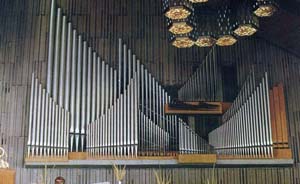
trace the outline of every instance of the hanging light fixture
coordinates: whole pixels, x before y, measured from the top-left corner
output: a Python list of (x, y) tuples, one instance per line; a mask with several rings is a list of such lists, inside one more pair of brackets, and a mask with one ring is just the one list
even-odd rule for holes
[(218, 37), (216, 43), (219, 46), (230, 46), (236, 43), (237, 41), (237, 40), (233, 35), (233, 28), (234, 22), (231, 16), (231, 11), (227, 6), (223, 6), (222, 8), (218, 10), (218, 15), (217, 19), (218, 25), (217, 31), (218, 29)]
[(250, 36), (256, 33), (258, 29), (259, 25), (259, 21), (257, 17), (256, 16), (252, 14), (251, 9), (247, 4), (242, 4), (241, 6), (237, 8), (237, 19), (236, 23), (234, 27), (234, 33), (239, 36), (243, 37), (244, 36)]
[(182, 19), (186, 19), (193, 11), (193, 8), (191, 4), (188, 0), (163, 0), (163, 4), (164, 14), (167, 18), (174, 20)]
[(256, 0), (253, 6), (254, 10), (255, 11), (253, 11), (256, 16), (261, 17), (267, 17), (271, 16), (277, 11), (277, 7), (278, 7), (276, 2), (274, 1), (276, 0)]
[(213, 46), (216, 42), (215, 35), (215, 24), (212, 20), (211, 16), (206, 15), (202, 15), (197, 19), (198, 21), (196, 33), (196, 38), (195, 45), (199, 46), (200, 47), (209, 47)]
[(195, 22), (193, 14), (193, 12), (188, 18), (175, 20), (168, 19), (168, 30), (172, 33), (176, 35), (179, 34), (185, 34), (189, 33), (193, 30), (195, 26)]
[(193, 46), (194, 44), (194, 36), (193, 32), (187, 34), (175, 35), (171, 34), (170, 37), (171, 42), (174, 47), (181, 48), (189, 48)]
[(169, 28), (169, 31), (174, 34), (185, 34), (191, 32), (193, 30), (193, 26), (189, 24), (186, 22), (174, 22), (174, 24), (173, 22)]
[(209, 1), (207, 0), (189, 0), (190, 2), (195, 3), (205, 3)]

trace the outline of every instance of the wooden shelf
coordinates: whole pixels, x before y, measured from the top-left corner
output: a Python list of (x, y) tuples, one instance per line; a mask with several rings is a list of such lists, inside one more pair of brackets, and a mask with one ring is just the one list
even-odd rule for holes
[(183, 164), (215, 164), (217, 160), (217, 158), (216, 154), (179, 154), (178, 157), (178, 163)]
[(178, 104), (165, 104), (164, 109), (165, 107), (165, 113), (170, 115), (177, 114), (197, 115), (222, 115), (231, 105), (231, 103), (223, 102), (181, 102)]

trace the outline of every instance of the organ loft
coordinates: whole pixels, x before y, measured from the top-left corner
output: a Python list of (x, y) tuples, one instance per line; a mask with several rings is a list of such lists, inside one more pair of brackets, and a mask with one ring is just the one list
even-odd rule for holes
[(284, 2), (273, 0), (147, 0), (141, 1), (121, 0), (1, 0), (0, 15), (0, 184), (173, 184), (238, 184), (249, 183), (254, 184), (299, 183), (299, 88), (300, 66), (299, 27), (300, 23), (299, 12), (300, 4), (295, 0)]

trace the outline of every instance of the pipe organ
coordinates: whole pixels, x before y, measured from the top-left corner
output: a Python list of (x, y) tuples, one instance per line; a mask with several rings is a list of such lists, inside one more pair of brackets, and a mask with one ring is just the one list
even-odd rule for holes
[(69, 152), (87, 152), (89, 157), (103, 157), (126, 156), (134, 157), (141, 156), (160, 156), (175, 155), (179, 153), (208, 153), (213, 152), (212, 147), (200, 137), (178, 116), (165, 114), (164, 105), (172, 102), (171, 97), (168, 93), (136, 56), (130, 48), (119, 39), (118, 50), (118, 66), (111, 66), (101, 58), (78, 31), (72, 27), (72, 23), (68, 22), (68, 18), (63, 14), (61, 9), (56, 7), (55, 1), (53, 0), (51, 6), (49, 36), (47, 82), (45, 88), (33, 73), (31, 91), (29, 127), (27, 149), (28, 157), (67, 157)]
[(205, 58), (197, 69), (193, 74), (178, 91), (178, 97), (180, 101), (223, 101), (222, 92), (222, 82), (221, 69), (220, 64), (216, 58), (216, 49), (214, 46), (209, 52)]
[[(286, 117), (284, 115), (285, 109), (283, 93), (283, 87), (281, 87), (281, 94), (275, 105), (272, 90), (269, 92), (269, 86), (268, 73), (265, 73), (260, 80), (256, 80), (254, 69), (251, 73), (248, 77), (242, 87), (237, 97), (230, 108), (222, 117), (223, 124), (221, 126), (209, 133), (209, 143), (214, 146), (217, 154), (223, 155), (227, 155), (250, 158), (275, 158), (280, 150), (276, 149), (280, 144), (285, 145), (284, 148), (288, 148), (286, 121)], [(280, 135), (278, 136), (274, 135), (279, 128), (280, 130)], [(276, 114), (278, 114), (279, 118), (275, 118)], [(281, 120), (280, 114), (284, 114)], [(283, 110), (280, 112), (279, 107)], [(278, 92), (277, 88), (274, 90)], [(285, 138), (281, 138), (284, 136), (285, 134)]]

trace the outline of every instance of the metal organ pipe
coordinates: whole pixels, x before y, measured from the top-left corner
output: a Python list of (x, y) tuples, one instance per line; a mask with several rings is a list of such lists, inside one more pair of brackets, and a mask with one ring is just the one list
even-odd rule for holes
[(72, 72), (71, 68), (72, 56), (72, 46), (73, 48), (72, 41), (72, 27), (71, 23), (68, 23), (67, 43), (67, 47), (66, 64), (66, 73), (65, 90), (65, 107), (66, 111), (70, 111), (70, 97), (71, 81), (71, 76)]
[(213, 131), (209, 135), (209, 141), (216, 149), (219, 154), (223, 154), (238, 155), (248, 157), (262, 158), (269, 157), (273, 157), (273, 153), (270, 117), (270, 107), (268, 103), (269, 98), (268, 79), (267, 73), (266, 72), (257, 85), (256, 84), (253, 71), (251, 73), (242, 88), (238, 96), (231, 107), (223, 116), (223, 125)]
[[(203, 144), (195, 133), (180, 119), (176, 116), (165, 115), (164, 105), (171, 102), (168, 94), (158, 82), (125, 44), (119, 38), (118, 47), (118, 66), (117, 70), (100, 60), (100, 56), (88, 46), (88, 42), (83, 40), (81, 35), (78, 35), (76, 30), (72, 30), (72, 24), (67, 22), (67, 17), (61, 15), (61, 9), (57, 9), (57, 17), (55, 21), (54, 1), (52, 1), (50, 17), (47, 86), (45, 90), (33, 74), (31, 84), (28, 145), (27, 150), (29, 156), (54, 156), (67, 157), (68, 151), (75, 152), (87, 151), (90, 156), (126, 156), (135, 157), (139, 154), (146, 155), (157, 155), (166, 154), (170, 151), (176, 151), (196, 153)], [(189, 86), (193, 87), (193, 94), (197, 94), (195, 83), (187, 82)], [(186, 98), (184, 90), (185, 88), (181, 88), (179, 95)], [(198, 75), (192, 79), (198, 80)], [(185, 140), (180, 134), (184, 134)], [(179, 143), (179, 147), (173, 145)], [(265, 105), (260, 108), (265, 109)]]
[(61, 35), (61, 9), (59, 8), (57, 12), (56, 32), (55, 41), (55, 45), (54, 62), (54, 66), (53, 83), (53, 89), (52, 93), (53, 95), (53, 99), (56, 103), (58, 100), (57, 96), (58, 94), (58, 90), (59, 72), (60, 47), (61, 41), (60, 43)]
[(53, 75), (52, 77), (53, 71), (53, 58), (54, 42), (54, 38), (55, 14), (55, 1), (53, 0), (51, 2), (50, 19), (49, 34), (48, 51), (48, 59), (47, 76), (47, 93), (51, 95), (52, 95), (52, 81)]
[(64, 88), (65, 90), (65, 73), (66, 55), (66, 42), (67, 37), (66, 32), (67, 21), (66, 20), (66, 16), (63, 16), (62, 26), (61, 39), (60, 63), (60, 67), (59, 82), (59, 90), (58, 88), (59, 96), (58, 102), (61, 108), (65, 106), (64, 101), (65, 94)]

